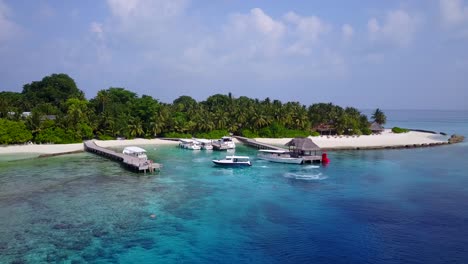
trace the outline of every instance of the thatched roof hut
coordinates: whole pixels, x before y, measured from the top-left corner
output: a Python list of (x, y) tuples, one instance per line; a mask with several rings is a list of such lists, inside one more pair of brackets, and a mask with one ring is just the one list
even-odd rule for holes
[(332, 134), (336, 134), (336, 130), (334, 126), (331, 124), (326, 124), (322, 123), (315, 127), (315, 130), (321, 134), (326, 134), (330, 135)]
[(308, 155), (312, 155), (312, 152), (320, 151), (320, 147), (313, 142), (310, 138), (295, 138), (293, 139), (284, 145), (289, 147), (289, 151), (301, 156)]
[(373, 122), (370, 126), (370, 131), (371, 129), (372, 133), (382, 133), (380, 132), (384, 131), (384, 127), (381, 125), (375, 122)]

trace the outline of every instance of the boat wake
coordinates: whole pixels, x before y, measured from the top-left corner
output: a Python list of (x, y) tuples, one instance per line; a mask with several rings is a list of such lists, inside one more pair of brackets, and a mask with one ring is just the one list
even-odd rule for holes
[(304, 169), (311, 169), (320, 168), (320, 166), (314, 165), (308, 165), (301, 167)]
[(329, 178), (321, 173), (312, 174), (300, 173), (296, 173), (288, 172), (290, 173), (285, 173), (283, 176), (287, 178), (290, 178), (300, 180), (323, 180)]
[(198, 163), (203, 163), (211, 161), (211, 159), (207, 158), (196, 158), (192, 159), (193, 162)]

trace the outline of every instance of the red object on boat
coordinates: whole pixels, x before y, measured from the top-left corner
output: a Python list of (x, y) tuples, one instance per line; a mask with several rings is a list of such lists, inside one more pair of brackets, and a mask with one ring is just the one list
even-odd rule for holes
[(328, 164), (330, 161), (327, 156), (327, 153), (323, 152), (325, 153), (322, 153), (322, 163), (324, 164)]

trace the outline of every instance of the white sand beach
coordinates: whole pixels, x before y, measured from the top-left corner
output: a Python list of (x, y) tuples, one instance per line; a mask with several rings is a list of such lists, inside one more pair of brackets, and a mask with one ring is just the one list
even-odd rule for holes
[[(391, 130), (385, 130), (382, 134), (378, 135), (346, 136), (339, 137), (331, 136), (327, 136), (311, 137), (314, 142), (320, 147), (324, 149), (359, 148), (397, 147), (401, 146), (418, 144), (445, 143), (449, 137), (437, 134), (418, 132), (411, 132), (399, 134), (392, 133)], [(41, 154), (56, 154), (80, 151), (83, 151), (83, 143), (75, 144), (40, 144), (18, 145), (0, 147), (0, 154), (34, 153)], [(137, 139), (129, 140), (95, 140), (96, 144), (103, 147), (114, 147), (136, 145), (175, 145), (179, 142), (159, 139)], [(288, 138), (256, 138), (257, 141), (274, 145), (282, 146), (292, 139)]]
[[(56, 154), (72, 152), (80, 151), (84, 151), (83, 143), (78, 143), (74, 144), (38, 144), (16, 145), (0, 147), (0, 154), (32, 153), (43, 154)], [(133, 139), (131, 140), (109, 140), (105, 141), (101, 140), (95, 140), (96, 144), (103, 147), (114, 147), (134, 145), (162, 145), (179, 144), (175, 141), (164, 140), (160, 139)]]
[[(423, 144), (442, 143), (446, 143), (450, 136), (444, 136), (444, 135), (411, 131), (407, 133), (396, 134), (387, 129), (382, 134), (376, 135), (348, 136), (326, 136), (310, 137), (320, 148), (327, 149), (375, 148), (382, 147), (395, 147), (418, 144), (417, 145)], [(269, 138), (256, 138), (257, 141), (274, 145), (282, 146), (292, 139), (289, 138), (283, 138), (279, 139)]]

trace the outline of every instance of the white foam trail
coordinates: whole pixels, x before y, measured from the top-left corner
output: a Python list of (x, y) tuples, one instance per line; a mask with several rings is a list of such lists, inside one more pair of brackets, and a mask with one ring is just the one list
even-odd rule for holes
[(301, 180), (323, 180), (329, 178), (321, 173), (313, 174), (294, 173), (289, 172), (284, 174), (284, 177), (289, 178), (291, 178)]
[(320, 168), (320, 166), (314, 165), (306, 165), (308, 166), (303, 166), (304, 169), (307, 169)]

